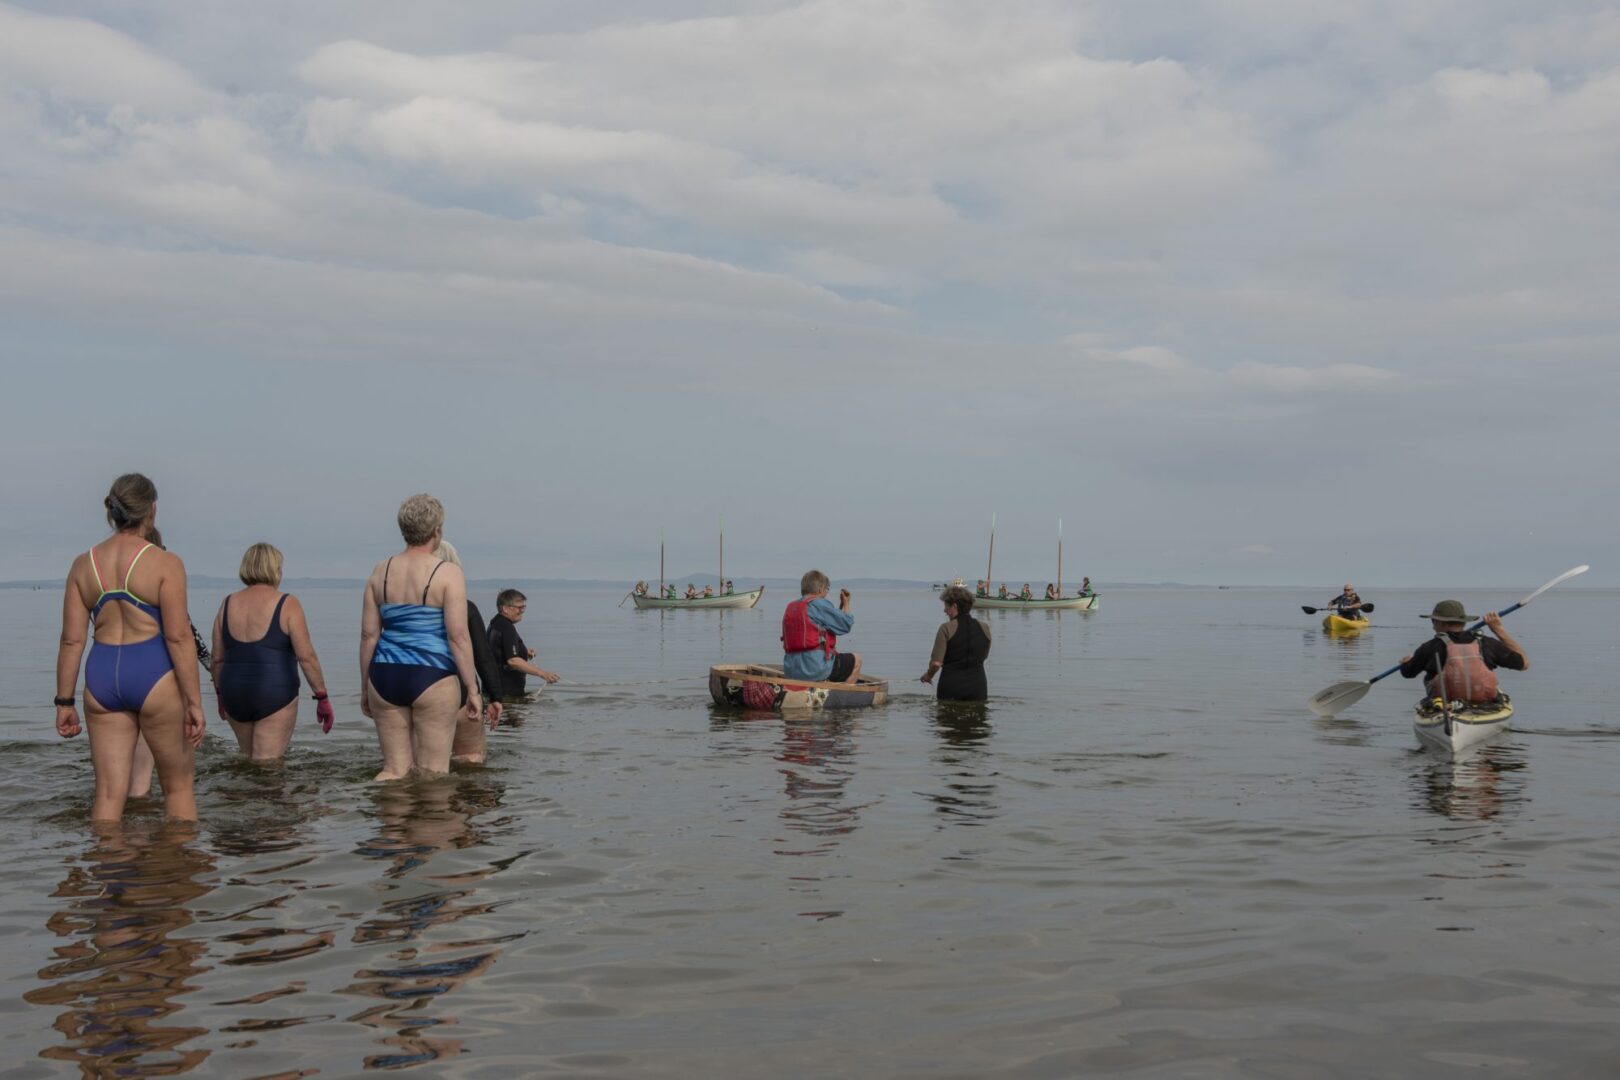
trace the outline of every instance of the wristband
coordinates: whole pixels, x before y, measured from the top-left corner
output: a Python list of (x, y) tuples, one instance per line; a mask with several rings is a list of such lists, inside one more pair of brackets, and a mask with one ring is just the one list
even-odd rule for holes
[(67, 697), (55, 697), (53, 700), (56, 707), (73, 707), (76, 703), (75, 699), (72, 695)]
[(312, 696), (313, 700), (320, 701), (324, 701), (328, 699), (328, 695), (326, 691), (322, 691), (313, 693)]

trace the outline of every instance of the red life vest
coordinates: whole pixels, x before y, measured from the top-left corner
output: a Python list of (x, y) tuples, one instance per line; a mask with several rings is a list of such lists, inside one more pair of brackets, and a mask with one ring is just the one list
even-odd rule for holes
[(808, 614), (808, 603), (816, 597), (805, 596), (788, 604), (784, 613), (781, 639), (786, 653), (812, 652), (820, 648), (828, 658), (835, 655), (836, 636), (813, 623)]
[(1443, 635), (1446, 653), (1441, 679), (1430, 681), (1431, 693), (1438, 693), (1442, 686), (1446, 701), (1461, 701), (1476, 704), (1494, 701), (1499, 695), (1499, 684), (1496, 676), (1485, 664), (1478, 639), (1463, 645)]

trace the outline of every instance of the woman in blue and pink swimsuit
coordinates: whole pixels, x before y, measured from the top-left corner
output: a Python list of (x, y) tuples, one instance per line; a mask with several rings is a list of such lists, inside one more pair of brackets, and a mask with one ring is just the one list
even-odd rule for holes
[(57, 669), (56, 727), (65, 739), (82, 730), (75, 695), (81, 658), (93, 625), (85, 676), (84, 704), (95, 776), (92, 821), (121, 819), (129, 789), (137, 741), (143, 737), (155, 760), (169, 818), (194, 821), (197, 815), (193, 786), (193, 753), (202, 740), (204, 723), (196, 652), (187, 609), (185, 569), (179, 559), (144, 539), (155, 518), (157, 493), (150, 479), (134, 472), (117, 478), (104, 502), (113, 535), (76, 559), (66, 581)]

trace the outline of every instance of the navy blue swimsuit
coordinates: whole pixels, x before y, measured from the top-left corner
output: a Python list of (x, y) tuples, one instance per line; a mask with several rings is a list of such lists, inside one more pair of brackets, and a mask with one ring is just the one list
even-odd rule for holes
[(228, 618), (228, 597), (224, 602), (220, 618), (223, 668), (217, 688), (221, 703), (230, 718), (239, 722), (254, 723), (284, 708), (296, 700), (300, 684), (297, 663), (290, 637), (281, 627), (282, 608), (287, 597), (284, 593), (278, 600), (265, 636), (254, 642), (239, 642), (230, 632)]

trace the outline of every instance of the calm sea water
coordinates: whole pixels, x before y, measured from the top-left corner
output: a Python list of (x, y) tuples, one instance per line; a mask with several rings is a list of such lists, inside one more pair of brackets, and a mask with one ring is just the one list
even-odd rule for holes
[[(1379, 605), (1372, 631), (1332, 640), (1297, 605), (1323, 601), (1322, 590), (1113, 590), (1097, 614), (995, 613), (989, 707), (939, 708), (919, 683), (940, 608), (926, 589), (859, 592), (854, 647), (896, 692), (882, 710), (790, 720), (717, 710), (706, 697), (708, 664), (774, 658), (782, 594), (747, 612), (632, 612), (603, 589), (532, 591), (525, 635), (569, 682), (548, 691), (492, 740), (490, 765), (435, 782), (375, 786), (376, 743), (356, 707), (358, 590), (301, 593), (338, 705), (339, 727), (323, 737), (306, 714), (284, 768), (243, 765), (218, 720), (198, 763), (203, 823), (192, 834), (163, 826), (149, 803), (118, 834), (97, 838), (85, 824), (91, 780), (85, 740), (58, 740), (50, 707), (58, 593), (0, 591), (0, 776), (9, 800), (0, 829), (0, 1030), (8, 1076), (340, 1076), (411, 1067), (433, 1076), (1277, 1076), (1614, 1076), (1620, 891), (1620, 728), (1609, 678), (1616, 662), (1610, 591), (1556, 590), (1510, 620), (1534, 667), (1504, 676), (1517, 704), (1516, 731), (1455, 763), (1418, 750), (1409, 726), (1414, 684), (1387, 679), (1342, 719), (1316, 720), (1302, 702), (1323, 685), (1380, 671), (1422, 640), (1430, 593), (1364, 590)], [(1516, 593), (1467, 592), (1471, 608), (1506, 605)], [(204, 626), (220, 596), (203, 591), (192, 602)]]

